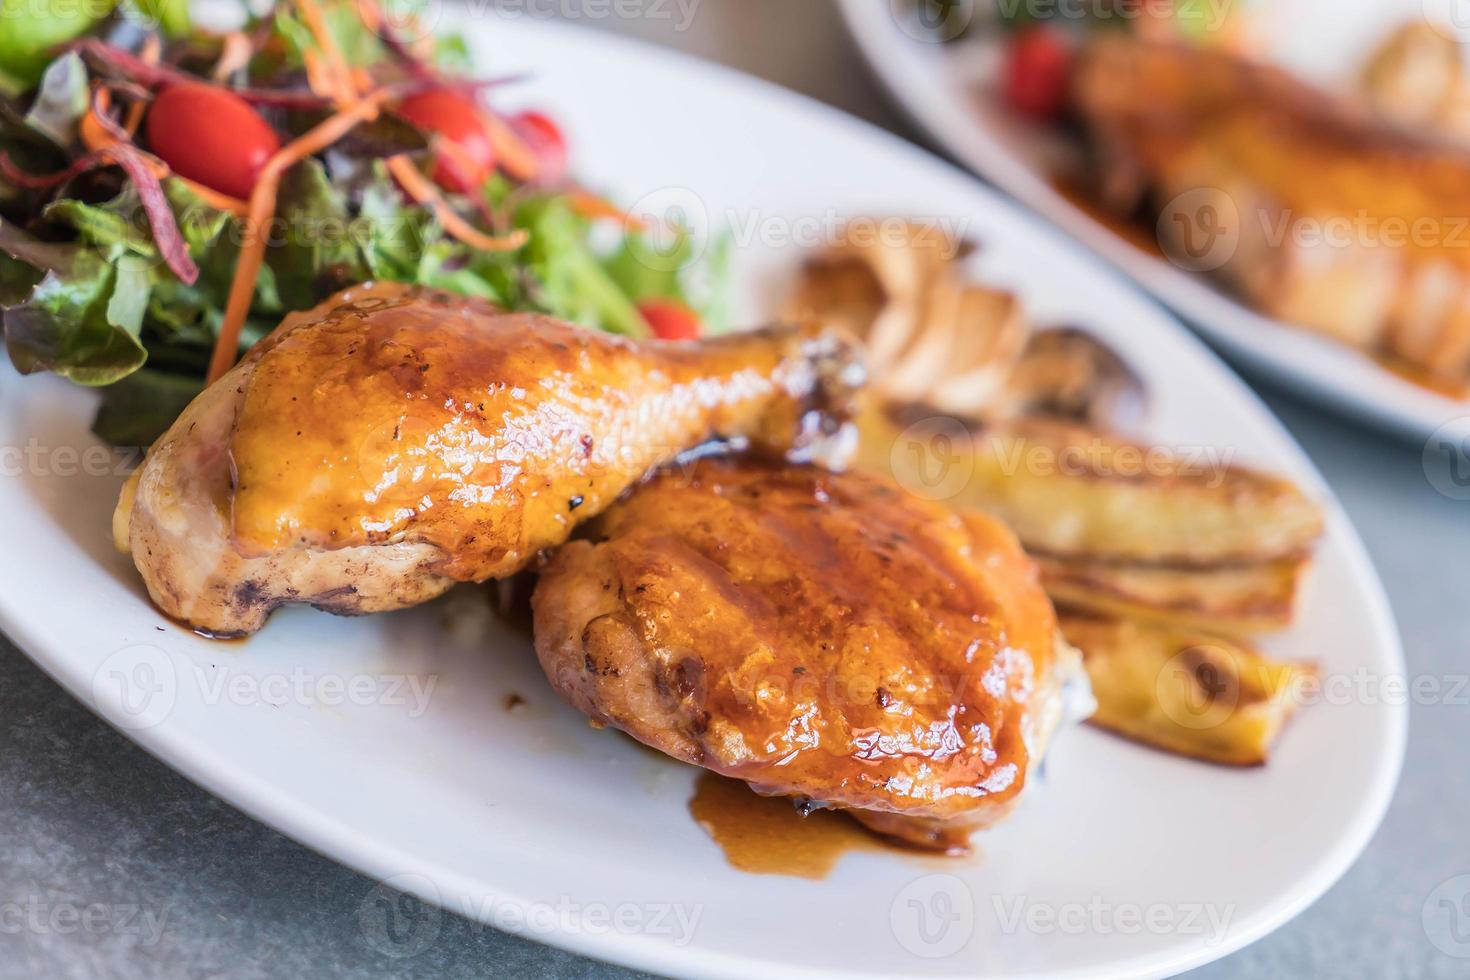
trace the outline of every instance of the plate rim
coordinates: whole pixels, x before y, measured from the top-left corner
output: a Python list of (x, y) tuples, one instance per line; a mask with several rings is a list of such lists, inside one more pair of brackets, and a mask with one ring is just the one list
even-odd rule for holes
[[(1422, 442), (1439, 428), (1459, 417), (1470, 417), (1470, 400), (1456, 401), (1404, 380), (1351, 348), (1256, 311), (1194, 275), (1129, 247), (1119, 248), (1123, 240), (1055, 190), (1031, 168), (1022, 163), (979, 121), (968, 127), (953, 125), (927, 88), (885, 56), (916, 40), (897, 27), (891, 3), (878, 5), (862, 0), (836, 0), (845, 28), (891, 103), (949, 156), (1075, 240), (1170, 309), (1171, 313), (1235, 361), (1281, 390), (1403, 438)], [(1298, 363), (1281, 357), (1271, 338), (1286, 330), (1321, 358)], [(1371, 379), (1389, 391), (1365, 397), (1358, 382)]]
[[(1055, 248), (1097, 271), (1117, 289), (1155, 305), (1161, 321), (1174, 320), (1179, 337), (1216, 368), (1250, 410), (1262, 416), (1300, 459), (1343, 547), (1343, 558), (1353, 579), (1361, 584), (1379, 648), (1389, 668), (1403, 673), (1405, 662), (1397, 625), (1381, 581), (1356, 530), (1317, 467), (1274, 413), (1213, 351), (1127, 279), (1051, 225), (954, 164), (900, 136), (811, 97), (740, 70), (655, 43), (608, 33), (586, 25), (506, 19), (496, 15), (490, 23), (514, 23), (515, 29), (551, 35), (576, 31), (596, 32), (599, 45), (703, 75), (752, 99), (776, 96), (822, 121), (891, 145), (925, 166), (946, 169), (968, 182), (977, 202), (1029, 225)], [(491, 893), (507, 901), (530, 905), (529, 897), (489, 888), (452, 868), (383, 848), (383, 841), (359, 834), (347, 820), (273, 789), (273, 784), (249, 770), (218, 759), (208, 746), (192, 743), (165, 723), (143, 729), (128, 728), (95, 702), (89, 679), (67, 668), (77, 663), (55, 653), (61, 644), (45, 640), (5, 592), (0, 589), (0, 627), (24, 655), (108, 725), (166, 765), (222, 801), (319, 854), (380, 882), (407, 874), (430, 876), (440, 895)], [(1334, 847), (1319, 858), (1312, 874), (1294, 889), (1290, 899), (1241, 923), (1225, 943), (1164, 958), (1147, 954), (1114, 964), (1109, 973), (1087, 968), (1043, 974), (1052, 977), (1137, 977), (1169, 975), (1212, 962), (1252, 944), (1311, 905), (1352, 866), (1378, 828), (1396, 792), (1405, 752), (1409, 711), (1404, 705), (1387, 705), (1389, 742), (1368, 782), (1373, 788)], [(585, 929), (542, 933), (500, 929), (533, 941), (606, 962), (671, 975), (744, 979), (756, 971), (781, 976), (812, 978), (852, 975), (850, 971), (789, 965), (758, 957), (674, 948), (645, 935), (595, 934)], [(408, 882), (401, 888), (460, 917), (474, 919)], [(466, 31), (485, 29), (465, 23)]]

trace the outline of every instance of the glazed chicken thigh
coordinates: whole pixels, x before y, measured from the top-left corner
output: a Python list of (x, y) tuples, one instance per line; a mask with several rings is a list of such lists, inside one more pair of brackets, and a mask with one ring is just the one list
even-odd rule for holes
[(778, 327), (698, 343), (636, 343), (536, 315), (502, 315), (480, 301), (393, 284), (369, 284), (344, 291), (314, 310), (290, 316), (225, 377), (202, 393), (152, 449), (119, 503), (113, 529), (120, 546), (131, 552), (153, 599), (164, 612), (200, 630), (223, 635), (253, 632), (282, 603), (306, 603), (345, 614), (397, 609), (433, 598), (458, 581), (483, 581), (516, 573), (655, 467), (712, 438), (740, 439), (799, 457), (834, 441), (850, 388), (862, 381), (854, 349), (834, 334)]
[(588, 538), (565, 544), (542, 572), (533, 597), (536, 651), (551, 683), (569, 702), (595, 720), (681, 760), (747, 781), (758, 793), (795, 797), (805, 805), (841, 807), (881, 834), (926, 848), (962, 851), (971, 831), (1002, 818), (1015, 803), (1061, 714), (1060, 681), (1076, 664), (1076, 654), (1057, 638), (1055, 615), (1031, 563), (1007, 528), (980, 514), (960, 515), (873, 477), (727, 457), (669, 469), (641, 487), (588, 528)]

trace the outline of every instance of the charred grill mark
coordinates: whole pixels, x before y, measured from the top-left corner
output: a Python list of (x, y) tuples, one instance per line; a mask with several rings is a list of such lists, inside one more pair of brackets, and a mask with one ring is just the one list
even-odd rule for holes
[(345, 616), (360, 615), (362, 612), (357, 601), (358, 589), (353, 585), (346, 585), (314, 595), (310, 604), (319, 610)]
[(266, 605), (272, 608), (278, 603), (269, 591), (266, 584), (257, 580), (249, 579), (242, 582), (235, 588), (233, 597), (234, 603), (239, 609), (246, 610)]
[(673, 688), (681, 697), (695, 700), (697, 702), (703, 702), (705, 674), (705, 663), (692, 655), (681, 659), (675, 666), (673, 672)]

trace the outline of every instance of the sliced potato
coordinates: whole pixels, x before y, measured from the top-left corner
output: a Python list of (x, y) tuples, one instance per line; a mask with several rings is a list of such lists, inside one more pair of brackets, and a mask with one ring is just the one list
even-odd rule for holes
[(1167, 625), (1245, 637), (1289, 628), (1295, 614), (1299, 591), (1311, 563), (1307, 558), (1287, 558), (1258, 564), (1186, 569), (1156, 566), (1124, 565), (1037, 555), (1045, 588), (1057, 604), (1093, 613), (1144, 619)]
[(1079, 426), (1034, 419), (997, 424), (972, 432), (963, 421), (918, 410), (900, 417), (890, 410), (871, 408), (859, 422), (863, 438), (857, 464), (889, 475), (919, 495), (988, 511), (1010, 525), (1032, 552), (1097, 561), (1200, 567), (1258, 563), (1307, 555), (1324, 528), (1320, 509), (1288, 480), (1229, 465), (1222, 457), (1203, 452), (1192, 455), (1125, 442)]
[(1294, 709), (1302, 683), (1317, 672), (1309, 665), (1270, 661), (1257, 652), (1206, 633), (1149, 626), (1135, 621), (1063, 615), (1060, 624), (1069, 642), (1081, 649), (1098, 707), (1091, 723), (1148, 745), (1185, 756), (1227, 765), (1258, 765), (1266, 762), (1273, 744)]

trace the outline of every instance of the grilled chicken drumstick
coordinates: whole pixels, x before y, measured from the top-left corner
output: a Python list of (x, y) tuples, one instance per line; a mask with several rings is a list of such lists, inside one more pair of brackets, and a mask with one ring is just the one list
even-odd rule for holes
[(231, 372), (200, 395), (151, 451), (120, 500), (114, 530), (120, 545), (131, 552), (153, 599), (163, 611), (203, 631), (224, 635), (254, 632), (280, 604), (307, 603), (342, 614), (397, 609), (434, 598), (456, 581), (480, 581), (514, 574), (656, 466), (712, 438), (743, 438), (777, 451), (809, 454), (836, 432), (850, 387), (862, 380), (854, 349), (834, 334), (778, 327), (694, 344), (632, 342), (540, 316), (499, 314), (481, 301), (393, 284), (369, 284), (344, 291), (313, 310), (290, 316)]
[(1015, 803), (1061, 715), (1060, 681), (1078, 668), (1077, 655), (1057, 638), (1056, 619), (1033, 565), (1006, 527), (978, 513), (960, 515), (874, 477), (725, 457), (661, 473), (590, 526), (588, 538), (561, 547), (540, 576), (533, 598), (536, 650), (551, 684), (580, 711), (676, 758), (746, 781), (758, 792), (844, 809), (877, 832), (929, 849), (963, 850), (971, 831), (1003, 818)]

